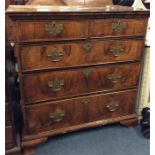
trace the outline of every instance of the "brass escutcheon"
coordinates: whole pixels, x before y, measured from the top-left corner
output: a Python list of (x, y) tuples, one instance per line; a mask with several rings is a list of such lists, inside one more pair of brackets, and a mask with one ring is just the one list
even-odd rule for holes
[(56, 62), (60, 61), (63, 56), (64, 56), (64, 52), (59, 50), (55, 50), (51, 52), (49, 52), (47, 53), (47, 57), (50, 57), (51, 59), (51, 61)]
[(109, 52), (109, 53), (115, 57), (117, 57), (124, 53), (124, 50), (122, 46), (120, 45), (114, 45), (116, 46), (111, 46)]
[(123, 23), (119, 20), (118, 22), (112, 23), (112, 29), (117, 32), (120, 32), (127, 28), (127, 24), (125, 23)]
[(115, 73), (111, 74), (109, 74), (107, 75), (107, 79), (111, 81), (113, 83), (117, 83), (122, 77), (122, 75)]
[(60, 91), (64, 85), (64, 80), (57, 80), (53, 81), (49, 81), (48, 83), (48, 87), (51, 88), (52, 88), (53, 91)]
[(87, 43), (83, 45), (83, 47), (85, 51), (85, 52), (89, 53), (92, 49), (92, 47), (93, 47), (91, 43)]
[(83, 73), (86, 78), (89, 78), (91, 76), (92, 72), (92, 70), (86, 69), (88, 70), (84, 70)]
[(90, 103), (90, 99), (86, 98), (82, 99), (81, 103), (84, 105), (88, 105)]
[(58, 24), (54, 22), (51, 24), (46, 24), (45, 26), (45, 30), (54, 36), (58, 35), (59, 34), (63, 31), (63, 24)]
[(50, 113), (50, 118), (55, 122), (60, 122), (63, 118), (65, 116), (65, 112), (63, 111), (57, 110), (56, 112), (52, 113)]
[(118, 109), (119, 105), (119, 101), (115, 101), (113, 100), (105, 107), (111, 112), (116, 111)]

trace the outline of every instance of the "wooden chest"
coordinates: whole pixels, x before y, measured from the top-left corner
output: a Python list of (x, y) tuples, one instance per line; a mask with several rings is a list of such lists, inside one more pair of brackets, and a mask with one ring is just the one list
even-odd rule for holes
[(61, 7), (43, 6), (33, 6), (9, 6), (7, 13), (15, 23), (16, 27), (15, 33), (16, 37), (15, 46), (16, 44), (16, 52), (19, 68), (19, 72), (21, 96), (21, 107), (24, 121), (23, 130), (22, 143), (25, 153), (32, 151), (32, 147), (44, 141), (50, 136), (60, 134), (85, 128), (99, 126), (116, 122), (129, 126), (135, 123), (137, 119), (135, 111), (137, 96), (139, 89), (140, 77), (142, 69), (144, 42), (149, 12), (141, 10), (135, 10), (131, 8), (118, 6), (96, 7), (71, 7), (65, 6)]

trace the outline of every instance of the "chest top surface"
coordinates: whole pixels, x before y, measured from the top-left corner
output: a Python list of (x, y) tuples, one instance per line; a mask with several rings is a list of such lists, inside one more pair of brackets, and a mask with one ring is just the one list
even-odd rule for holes
[(144, 17), (148, 18), (149, 16), (149, 10), (136, 9), (131, 7), (122, 6), (116, 5), (102, 5), (98, 6), (92, 5), (72, 5), (72, 6), (67, 4), (65, 5), (58, 5), (54, 3), (54, 5), (40, 5), (40, 3), (36, 4), (37, 3), (32, 3), (31, 5), (27, 4), (28, 5), (10, 5), (5, 13), (14, 19), (45, 19), (58, 18), (56, 17), (62, 18), (68, 16), (71, 20), (72, 16), (74, 18), (78, 17), (81, 18), (84, 16), (86, 16), (90, 18), (94, 18), (94, 16), (99, 16), (102, 18), (113, 18), (117, 17), (132, 18)]

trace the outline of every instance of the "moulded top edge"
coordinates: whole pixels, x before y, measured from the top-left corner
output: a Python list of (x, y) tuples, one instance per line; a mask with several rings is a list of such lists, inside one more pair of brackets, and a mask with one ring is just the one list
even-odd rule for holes
[(7, 10), (6, 13), (37, 13), (37, 12), (40, 13), (64, 13), (74, 12), (76, 13), (85, 12), (89, 13), (90, 12), (106, 12), (104, 13), (113, 12), (124, 12), (122, 13), (129, 12), (127, 13), (132, 12), (149, 12), (149, 10), (141, 9), (135, 9), (131, 7), (122, 6), (116, 5), (107, 5), (103, 7), (96, 7), (78, 6), (53, 6), (47, 5), (49, 6), (41, 5), (10, 5)]

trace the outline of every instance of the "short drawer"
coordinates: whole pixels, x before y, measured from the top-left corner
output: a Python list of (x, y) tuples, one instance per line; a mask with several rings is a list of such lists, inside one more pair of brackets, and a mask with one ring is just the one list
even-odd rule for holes
[(117, 65), (113, 65), (97, 67), (91, 67), (82, 69), (72, 70), (58, 71), (41, 73), (31, 74), (27, 74), (23, 75), (23, 80), (24, 99), (27, 104), (30, 103), (47, 100), (77, 96), (83, 94), (87, 94), (93, 92), (102, 91), (106, 91), (129, 88), (136, 86), (138, 82), (140, 70), (140, 65), (139, 63), (135, 63), (133, 64)]
[(86, 66), (89, 65), (102, 64), (110, 62), (127, 61), (136, 60), (140, 60), (142, 54), (144, 41), (142, 40), (135, 40), (127, 39), (125, 40), (109, 40), (97, 41), (81, 42), (73, 43), (44, 45), (32, 46), (23, 46), (20, 48), (22, 61), (22, 70), (25, 71), (37, 70), (46, 69), (60, 68), (67, 67)]
[(36, 22), (31, 21), (25, 22), (27, 21), (21, 22), (19, 24), (19, 40), (22, 41), (28, 41), (53, 40), (66, 40), (75, 39), (79, 39), (87, 37), (88, 33), (88, 25), (87, 21), (79, 20), (81, 21), (71, 20), (73, 21), (61, 20), (58, 20), (54, 21), (44, 21), (40, 22), (34, 21)]
[(49, 130), (53, 130), (61, 129), (78, 125), (99, 120), (108, 119), (119, 117), (127, 115), (133, 114), (133, 110), (135, 102), (136, 96), (136, 91), (134, 90), (127, 90), (129, 91), (118, 92), (114, 93), (102, 94), (88, 96), (75, 98), (53, 102), (48, 102), (37, 105), (26, 106), (25, 109), (27, 117), (27, 134), (31, 134), (48, 131)]
[(126, 36), (139, 35), (144, 37), (146, 32), (147, 22), (147, 20), (145, 19), (102, 19), (104, 20), (101, 19), (97, 20), (93, 20), (90, 25), (90, 36), (93, 37), (98, 37), (115, 36)]

